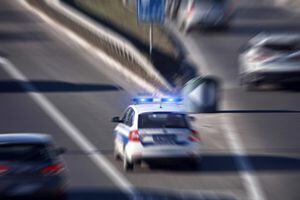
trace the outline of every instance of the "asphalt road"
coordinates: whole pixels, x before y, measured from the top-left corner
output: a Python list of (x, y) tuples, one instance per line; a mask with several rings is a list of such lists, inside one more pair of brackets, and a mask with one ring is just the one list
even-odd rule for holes
[(244, 150), (247, 154), (247, 158), (254, 171), (254, 175), (260, 186), (266, 199), (278, 200), (283, 199), (295, 200), (300, 199), (300, 147), (300, 138), (299, 134), (300, 122), (300, 95), (299, 91), (285, 90), (266, 90), (254, 92), (247, 92), (241, 89), (238, 78), (238, 57), (240, 49), (250, 38), (261, 32), (270, 33), (300, 33), (300, 15), (272, 6), (271, 1), (249, 1), (245, 0), (238, 2), (237, 7), (238, 8), (236, 17), (230, 29), (225, 32), (206, 31), (196, 30), (187, 35), (177, 34), (184, 43), (190, 57), (197, 63), (199, 73), (216, 76), (220, 78), (223, 83), (223, 99), (221, 113), (228, 118), (234, 128), (235, 133), (239, 136)]
[[(212, 69), (206, 71), (224, 75), (226, 87), (223, 113), (211, 115), (200, 115), (195, 125), (199, 130), (202, 137), (204, 158), (203, 171), (192, 171), (184, 166), (168, 167), (163, 166), (152, 169), (146, 166), (138, 167), (133, 173), (122, 173), (122, 163), (112, 160), (113, 139), (112, 130), (114, 125), (109, 122), (112, 116), (119, 115), (129, 102), (130, 97), (139, 91), (138, 85), (119, 74), (98, 58), (90, 54), (61, 32), (43, 21), (26, 9), (18, 1), (2, 0), (0, 8), (0, 56), (7, 58), (29, 79), (28, 83), (34, 85), (72, 124), (76, 126), (93, 145), (97, 147), (97, 152), (84, 152), (32, 98), (27, 91), (22, 90), (19, 85), (23, 81), (16, 80), (0, 66), (0, 133), (15, 132), (41, 132), (51, 134), (60, 146), (66, 146), (69, 150), (65, 157), (69, 170), (70, 181), (68, 191), (69, 199), (123, 199), (127, 197), (117, 186), (107, 172), (100, 169), (91, 160), (89, 155), (100, 153), (106, 157), (115, 168), (121, 172), (123, 177), (142, 193), (143, 199), (248, 199), (247, 187), (235, 160), (230, 143), (226, 135), (228, 123), (224, 119), (230, 118), (236, 128), (236, 133), (240, 136), (250, 162), (254, 169), (254, 173), (268, 199), (299, 199), (299, 146), (300, 139), (296, 132), (299, 128), (299, 94), (294, 92), (260, 92), (246, 93), (239, 89), (235, 83), (237, 67), (235, 59), (237, 55), (236, 49), (251, 36), (253, 25), (243, 29), (235, 28), (227, 33), (205, 34), (194, 32), (184, 40), (188, 44), (194, 41), (193, 51), (200, 52)], [(253, 15), (251, 8), (245, 8), (245, 21)], [(293, 18), (292, 22), (298, 22)]]

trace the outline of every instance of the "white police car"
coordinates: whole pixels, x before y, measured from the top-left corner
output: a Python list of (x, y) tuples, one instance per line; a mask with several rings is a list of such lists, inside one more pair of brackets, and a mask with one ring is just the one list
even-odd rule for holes
[(165, 158), (170, 159), (187, 159), (189, 164), (194, 168), (198, 168), (201, 164), (200, 149), (200, 142), (196, 132), (191, 127), (190, 118), (183, 109), (183, 106), (179, 103), (180, 99), (178, 98), (163, 98), (159, 99), (149, 98), (136, 98), (134, 100), (135, 104), (129, 106), (124, 112), (122, 118), (114, 117), (111, 122), (119, 123), (114, 130), (115, 140), (114, 154), (116, 159), (122, 158), (124, 170), (133, 170), (136, 163), (141, 163), (141, 161), (154, 160), (161, 160)]

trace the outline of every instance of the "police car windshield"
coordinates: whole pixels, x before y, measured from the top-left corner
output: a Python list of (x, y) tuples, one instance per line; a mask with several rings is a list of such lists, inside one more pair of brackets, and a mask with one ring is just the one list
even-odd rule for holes
[(156, 112), (152, 113), (144, 113), (139, 115), (138, 127), (141, 128), (188, 128), (188, 126), (185, 115), (184, 114), (176, 113)]

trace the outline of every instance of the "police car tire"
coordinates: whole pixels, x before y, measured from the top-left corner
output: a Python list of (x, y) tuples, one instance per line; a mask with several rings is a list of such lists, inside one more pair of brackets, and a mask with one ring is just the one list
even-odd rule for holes
[(121, 159), (120, 155), (116, 149), (114, 151), (114, 159), (117, 160), (121, 160)]
[(124, 171), (133, 171), (134, 167), (134, 163), (129, 162), (127, 158), (125, 156), (123, 159), (123, 167)]

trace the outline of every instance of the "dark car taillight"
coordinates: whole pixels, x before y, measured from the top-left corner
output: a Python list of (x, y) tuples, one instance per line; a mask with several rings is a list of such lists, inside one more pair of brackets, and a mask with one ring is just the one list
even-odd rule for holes
[(9, 171), (9, 167), (5, 165), (0, 165), (0, 176), (5, 174)]
[(50, 165), (48, 166), (43, 168), (41, 171), (42, 174), (45, 175), (56, 175), (62, 172), (65, 168), (65, 167), (63, 163), (56, 163), (58, 164)]

